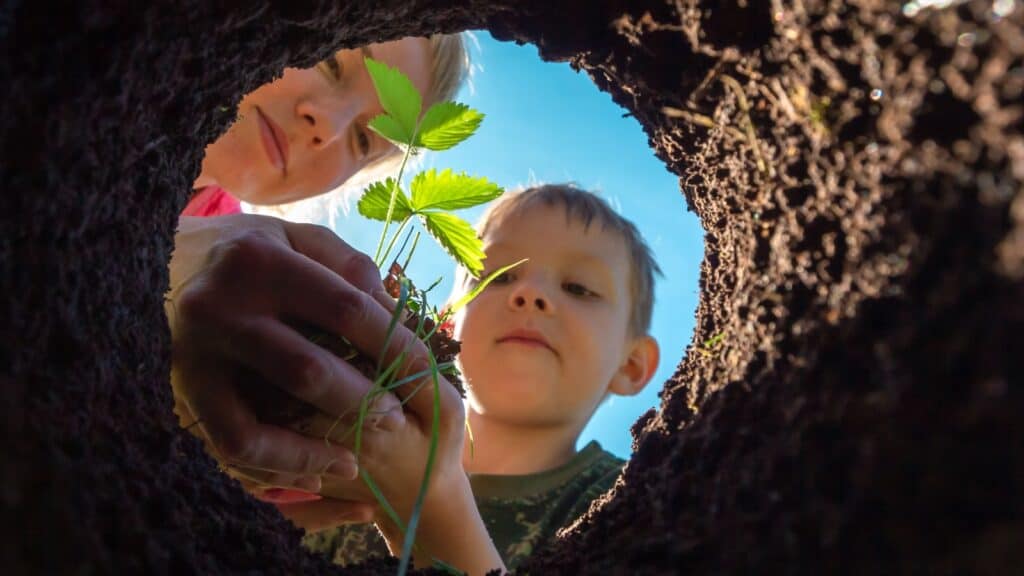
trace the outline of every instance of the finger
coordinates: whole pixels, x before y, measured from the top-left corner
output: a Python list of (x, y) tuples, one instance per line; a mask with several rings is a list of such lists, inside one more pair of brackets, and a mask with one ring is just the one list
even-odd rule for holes
[(342, 478), (354, 478), (358, 471), (354, 455), (346, 448), (326, 442), (322, 439), (311, 438), (281, 427), (264, 424), (256, 420), (232, 386), (207, 380), (208, 386), (199, 386), (189, 401), (189, 407), (199, 420), (199, 424), (224, 462), (271, 471), (300, 475), (330, 474)]
[(322, 489), (323, 483), (319, 476), (305, 476), (234, 465), (224, 467), (224, 471), (233, 478), (239, 481), (248, 492), (259, 499), (266, 501), (265, 494), (276, 495), (286, 498), (288, 494), (298, 495), (299, 494), (319, 498), (318, 492)]
[(350, 417), (342, 418), (336, 418), (317, 413), (303, 421), (303, 434), (316, 438), (328, 439), (333, 443), (344, 446), (354, 451), (357, 438), (357, 430), (361, 430), (361, 440), (364, 447), (376, 432), (398, 430), (406, 421), (406, 417), (397, 398), (388, 393), (384, 393), (390, 396), (388, 403), (394, 403), (394, 408), (384, 412), (376, 408), (377, 402), (371, 402), (360, 422), (360, 414), (354, 414)]
[(345, 524), (364, 523), (372, 522), (374, 517), (374, 507), (366, 503), (327, 498), (314, 502), (284, 503), (275, 504), (279, 511), (296, 525), (305, 529), (309, 532), (319, 531)]
[(371, 293), (371, 296), (390, 313), (393, 313), (397, 306), (397, 301), (388, 294), (386, 290), (379, 290)]
[(285, 230), (289, 241), (294, 249), (324, 266), (348, 281), (352, 285), (370, 295), (377, 291), (383, 291), (383, 285), (379, 271), (369, 256), (353, 248), (329, 229), (325, 227), (311, 224), (285, 223)]
[[(277, 320), (265, 317), (255, 320), (249, 320), (231, 330), (230, 342), (223, 346), (224, 353), (251, 369), (274, 385), (332, 417), (349, 419), (359, 412), (360, 407), (372, 387), (372, 382), (354, 367)], [(374, 397), (377, 410), (386, 411), (398, 405), (397, 399), (387, 396)]]
[[(316, 262), (303, 258), (281, 257), (277, 277), (281, 279), (277, 296), (279, 311), (282, 315), (313, 325), (345, 338), (364, 354), (377, 360), (384, 371), (394, 363), (397, 367), (393, 372), (398, 379), (417, 373), (426, 373), (429, 367), (426, 346), (410, 331), (399, 323), (391, 330), (392, 313), (387, 310), (374, 298)], [(422, 418), (428, 417), (432, 406), (431, 394), (418, 394), (406, 399), (410, 408)], [(407, 396), (419, 388), (419, 381), (405, 385), (395, 392)], [(301, 293), (304, 297), (296, 298), (296, 293)], [(452, 398), (445, 401), (451, 405)], [(429, 390), (429, 385), (421, 387)]]
[[(280, 251), (273, 263), (276, 297), (278, 312), (284, 316), (322, 328), (347, 339), (359, 350), (379, 363), (385, 369), (394, 363), (398, 367), (393, 373), (399, 378), (428, 371), (427, 347), (400, 323), (389, 332), (393, 314), (387, 310), (373, 297), (315, 260), (294, 252)], [(406, 400), (408, 407), (423, 421), (428, 421), (433, 406), (432, 383), (413, 382), (394, 391)], [(449, 385), (441, 386), (443, 413), (447, 414), (456, 409), (457, 393)], [(321, 237), (318, 244), (336, 244), (341, 239)], [(296, 226), (290, 230), (303, 230)], [(304, 296), (296, 299), (296, 293)]]

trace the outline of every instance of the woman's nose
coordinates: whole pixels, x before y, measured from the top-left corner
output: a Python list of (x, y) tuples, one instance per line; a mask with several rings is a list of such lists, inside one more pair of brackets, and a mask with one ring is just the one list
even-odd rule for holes
[(343, 137), (354, 118), (355, 114), (352, 106), (345, 102), (323, 102), (312, 99), (304, 99), (297, 104), (296, 108), (299, 124), (299, 129), (305, 140), (315, 148), (323, 148)]
[(547, 296), (544, 291), (536, 282), (530, 281), (521, 281), (509, 295), (509, 305), (512, 309), (525, 311), (528, 310), (533, 310), (544, 313), (551, 313), (554, 311), (553, 302)]

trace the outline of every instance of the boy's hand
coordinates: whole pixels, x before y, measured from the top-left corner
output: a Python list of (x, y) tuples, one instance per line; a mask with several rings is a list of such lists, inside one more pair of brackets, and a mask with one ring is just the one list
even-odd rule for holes
[[(426, 567), (436, 558), (471, 574), (483, 574), (495, 569), (504, 570), (504, 566), (492, 542), (477, 508), (461, 461), (465, 429), (465, 409), (460, 395), (442, 376), (438, 375), (436, 415), (438, 431), (435, 455), (415, 537), (417, 566)], [(363, 433), (359, 454), (359, 464), (362, 471), (372, 479), (405, 525), (409, 522), (423, 479), (432, 440), (432, 428), (435, 416), (435, 394), (433, 378), (428, 375), (398, 389), (397, 394), (404, 399), (406, 409)], [(415, 359), (398, 378), (429, 370), (426, 347), (400, 326), (395, 337), (405, 342)], [(394, 556), (401, 553), (405, 534), (378, 505), (374, 518)], [(368, 489), (358, 481), (342, 481), (325, 478), (321, 493), (343, 497), (373, 498)], [(319, 431), (332, 424), (322, 419), (313, 426)], [(351, 447), (351, 434), (344, 437)]]
[[(372, 478), (404, 521), (409, 517), (420, 489), (432, 440), (432, 428), (434, 417), (434, 382), (428, 374), (415, 382), (405, 385), (396, 392), (405, 402), (405, 410), (398, 410), (363, 432), (359, 454), (359, 466)], [(463, 404), (457, 390), (438, 374), (437, 441), (424, 508), (445, 501), (455, 487), (461, 489), (466, 478), (461, 462), (464, 439), (465, 414)], [(398, 378), (427, 371), (428, 363), (422, 359), (427, 353), (426, 348), (409, 333), (413, 354), (418, 357)], [(355, 493), (354, 485), (362, 482), (342, 482), (325, 478), (321, 492), (332, 497)], [(338, 427), (333, 436), (352, 450), (354, 435)], [(332, 423), (320, 418), (313, 426), (316, 435)], [(379, 521), (390, 522), (389, 518), (381, 517)]]
[[(170, 268), (172, 288), (165, 307), (172, 331), (172, 383), (184, 426), (196, 424), (215, 455), (225, 463), (247, 470), (250, 478), (266, 484), (318, 491), (322, 476), (353, 479), (358, 471), (350, 450), (259, 421), (245, 403), (246, 382), (258, 376), (329, 415), (340, 415), (355, 410), (371, 385), (356, 369), (302, 337), (284, 321), (299, 321), (346, 338), (361, 349), (378, 351), (384, 341), (391, 315), (370, 294), (385, 295), (378, 271), (371, 260), (322, 227), (291, 223), (251, 214), (212, 218), (181, 218)], [(385, 411), (399, 404), (391, 394), (380, 397), (376, 409)]]

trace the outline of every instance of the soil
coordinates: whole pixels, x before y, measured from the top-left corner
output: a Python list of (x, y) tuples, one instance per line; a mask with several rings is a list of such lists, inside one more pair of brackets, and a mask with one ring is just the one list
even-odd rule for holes
[[(634, 453), (618, 485), (522, 571), (530, 573), (760, 573), (1011, 574), (1024, 564), (1024, 389), (1024, 137), (1024, 9), (1019, 2), (980, 0), (921, 10), (882, 0), (705, 0), (309, 2), (126, 4), (9, 2), (0, 5), (0, 85), (4, 86), (0, 210), (0, 386), (3, 457), (0, 467), (0, 562), (6, 573), (335, 573), (338, 569), (299, 548), (299, 532), (224, 476), (171, 415), (169, 336), (162, 308), (174, 228), (204, 147), (226, 127), (238, 98), (288, 65), (308, 65), (336, 48), (418, 33), (488, 27), (500, 39), (535, 43), (546, 60), (569, 60), (639, 120), (707, 232), (696, 331), (656, 409), (634, 424)], [(353, 574), (393, 572), (393, 562), (345, 569)]]

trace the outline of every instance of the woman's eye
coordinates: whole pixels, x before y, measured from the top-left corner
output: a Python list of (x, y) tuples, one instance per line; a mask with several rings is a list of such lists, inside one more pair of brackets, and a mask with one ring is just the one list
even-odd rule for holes
[(576, 296), (596, 296), (596, 294), (584, 286), (578, 283), (573, 282), (569, 282), (564, 285), (564, 289), (569, 293)]
[(337, 56), (333, 56), (321, 62), (327, 70), (334, 80), (340, 80), (342, 76), (342, 71), (341, 66), (337, 60)]
[(365, 129), (358, 127), (357, 130), (357, 143), (360, 154), (364, 157), (369, 155), (371, 143), (370, 142), (370, 138)]

